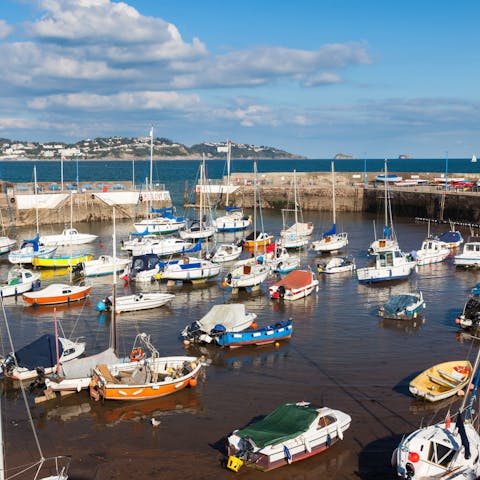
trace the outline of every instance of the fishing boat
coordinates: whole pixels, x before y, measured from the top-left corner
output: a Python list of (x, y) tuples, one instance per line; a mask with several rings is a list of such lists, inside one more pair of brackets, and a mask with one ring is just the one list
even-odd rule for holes
[(349, 257), (332, 257), (329, 261), (317, 264), (318, 273), (331, 274), (343, 273), (347, 272), (352, 273), (356, 268), (355, 262), (353, 258)]
[(231, 304), (219, 304), (212, 307), (206, 315), (188, 325), (182, 330), (181, 335), (187, 342), (202, 343), (212, 343), (216, 337), (217, 332), (223, 331), (234, 332), (239, 332), (250, 327), (257, 317), (255, 313), (246, 312), (244, 304), (239, 304), (233, 303)]
[(375, 255), (375, 266), (360, 268), (356, 271), (359, 283), (373, 283), (405, 279), (416, 269), (416, 263), (411, 256), (407, 255), (398, 248), (399, 247), (380, 252)]
[(387, 319), (404, 320), (414, 319), (421, 315), (426, 305), (424, 301), (422, 292), (415, 293), (392, 295), (385, 304), (380, 307), (378, 314), (382, 317)]
[(33, 272), (20, 266), (14, 266), (9, 270), (6, 283), (0, 284), (0, 297), (16, 296), (40, 286), (40, 274), (37, 272)]
[(463, 308), (462, 312), (455, 320), (456, 324), (460, 326), (461, 328), (474, 331), (480, 329), (480, 301), (479, 297), (475, 294), (474, 294), (468, 298)]
[(87, 260), (81, 264), (82, 270), (85, 277), (93, 277), (109, 275), (113, 274), (114, 270), (117, 273), (124, 270), (127, 265), (129, 264), (130, 260), (129, 258), (120, 258), (118, 257), (114, 258), (110, 255), (100, 255), (97, 259)]
[(188, 387), (195, 387), (204, 364), (200, 358), (191, 356), (182, 356), (160, 357), (156, 349), (151, 342), (149, 335), (143, 334), (142, 339), (145, 350), (138, 348), (133, 353), (133, 361), (114, 364), (104, 364), (95, 366), (90, 387), (90, 396), (95, 400), (113, 400), (122, 401), (145, 400), (169, 395)]
[(32, 264), (33, 259), (36, 255), (40, 255), (46, 257), (50, 257), (54, 255), (57, 249), (57, 246), (47, 246), (39, 244), (39, 235), (37, 234), (33, 239), (25, 240), (22, 243), (19, 249), (15, 250), (11, 250), (8, 255), (8, 259), (10, 263), (17, 264)]
[(96, 235), (83, 233), (79, 233), (77, 229), (73, 228), (68, 228), (63, 230), (61, 234), (49, 235), (42, 235), (39, 239), (39, 243), (48, 246), (65, 246), (85, 244), (95, 241), (99, 237)]
[(49, 285), (43, 289), (33, 292), (27, 292), (23, 294), (23, 298), (26, 303), (34, 305), (50, 305), (74, 302), (84, 300), (90, 295), (91, 289), (91, 285), (77, 285), (59, 284), (55, 283)]
[[(156, 308), (164, 305), (176, 298), (174, 294), (152, 292), (152, 293), (145, 292), (143, 293), (138, 293), (130, 295), (117, 296), (115, 300), (115, 310), (117, 313), (137, 311)], [(113, 307), (113, 302), (112, 295), (97, 303), (97, 310), (100, 311), (111, 310)]]
[(429, 368), (418, 375), (410, 382), (409, 387), (410, 392), (415, 396), (431, 402), (436, 402), (458, 394), (469, 386), (472, 375), (472, 364), (467, 360), (459, 360), (440, 363)]
[(459, 246), (465, 242), (462, 236), (461, 232), (454, 229), (454, 225), (452, 224), (451, 230), (442, 233), (438, 236), (438, 240), (447, 243), (452, 250), (456, 250)]
[(205, 193), (206, 186), (207, 184), (205, 170), (205, 157), (204, 155), (201, 165), (200, 163), (199, 178), (199, 184), (196, 190), (197, 190), (199, 198), (198, 217), (190, 220), (189, 225), (184, 229), (180, 230), (179, 234), (182, 239), (188, 239), (193, 240), (206, 239), (211, 237), (216, 233), (216, 228), (213, 224), (212, 213), (209, 203), (209, 197)]
[[(31, 478), (35, 480), (67, 480), (70, 461), (69, 457), (58, 456), (47, 458), (44, 456), (30, 411), (24, 384), (19, 382), (23, 400), (29, 422), (38, 452), (39, 459), (31, 463), (25, 459), (28, 457), (24, 455), (21, 465), (14, 466), (6, 460), (7, 447), (11, 448), (13, 447), (17, 448), (19, 452), (25, 453), (28, 449), (28, 442), (23, 433), (21, 441), (18, 445), (12, 445), (12, 440), (6, 441), (8, 430), (4, 427), (7, 425), (6, 418), (13, 418), (7, 414), (4, 409), (7, 402), (0, 402), (0, 436), (2, 447), (0, 450), (0, 475), (3, 480), (17, 478)], [(13, 344), (4, 308), (3, 310), (6, 330), (8, 334), (9, 344), (11, 351), (15, 350)], [(9, 358), (12, 358), (15, 365), (15, 356)], [(13, 368), (20, 368), (17, 364)], [(11, 421), (7, 423), (15, 423)]]
[(335, 184), (334, 162), (332, 160), (331, 164), (332, 198), (332, 212), (333, 218), (332, 227), (327, 232), (323, 233), (322, 238), (319, 240), (312, 242), (311, 247), (313, 251), (320, 252), (334, 252), (340, 250), (348, 245), (348, 234), (344, 232), (337, 233), (336, 218)]
[(480, 239), (475, 241), (469, 241), (464, 244), (462, 253), (454, 256), (454, 262), (455, 266), (460, 267), (480, 267)]
[(288, 319), (274, 324), (259, 328), (256, 324), (249, 328), (238, 332), (229, 331), (225, 329), (218, 329), (212, 334), (215, 340), (216, 344), (223, 347), (236, 348), (249, 345), (266, 345), (291, 338), (293, 330), (292, 320)]
[(82, 355), (85, 350), (85, 342), (75, 341), (61, 337), (57, 337), (52, 334), (44, 334), (33, 342), (14, 352), (9, 353), (4, 358), (0, 359), (1, 363), (0, 368), (5, 376), (17, 380), (25, 380), (37, 378), (39, 369), (45, 374), (49, 374), (55, 371), (58, 365), (72, 360)]
[(435, 238), (429, 237), (423, 241), (420, 250), (417, 250), (415, 255), (417, 264), (419, 266), (427, 265), (441, 262), (447, 259), (451, 254), (450, 248), (448, 244)]
[(479, 381), (478, 368), (480, 353), (479, 349), (473, 369), (475, 379), (471, 395), (464, 394), (462, 404), (456, 414), (455, 424), (453, 423), (449, 410), (444, 421), (421, 428), (408, 435), (404, 436), (392, 456), (392, 464), (396, 470), (398, 476), (403, 479), (440, 479), (444, 480), (463, 479), (476, 480), (480, 475), (480, 436), (474, 425), (472, 414), (472, 409), (475, 399)]
[(334, 445), (339, 440), (343, 440), (344, 432), (350, 427), (351, 417), (343, 412), (326, 407), (316, 407), (307, 402), (283, 404), (265, 417), (255, 421), (243, 428), (234, 431), (227, 439), (228, 462), (226, 467), (237, 472), (242, 465), (266, 471), (296, 462), (320, 453)]
[(46, 255), (48, 256), (41, 255), (37, 255), (33, 257), (32, 261), (32, 265), (38, 268), (53, 269), (71, 267), (83, 264), (88, 261), (92, 260), (93, 255), (86, 253), (77, 253), (79, 254), (61, 255)]
[(242, 208), (238, 206), (233, 206), (229, 205), (230, 183), (231, 148), (231, 143), (229, 139), (226, 146), (227, 154), (227, 160), (226, 164), (227, 170), (227, 178), (225, 188), (226, 192), (225, 209), (224, 215), (219, 216), (212, 222), (218, 232), (233, 232), (245, 230), (251, 225), (252, 221), (251, 217), (244, 215)]
[[(293, 208), (282, 209), (283, 227), (280, 233), (281, 240), (280, 241), (283, 246), (288, 249), (297, 249), (307, 245), (309, 241), (308, 237), (313, 233), (314, 226), (312, 222), (304, 222), (301, 206), (298, 199), (296, 175), (296, 169), (293, 172)], [(289, 226), (288, 221), (293, 212), (293, 224)]]
[(271, 299), (279, 299), (291, 301), (306, 297), (311, 294), (314, 290), (318, 291), (318, 285), (319, 283), (312, 272), (308, 270), (294, 270), (283, 278), (268, 288)]
[(242, 247), (234, 242), (230, 244), (221, 244), (217, 245), (213, 254), (211, 260), (216, 263), (223, 263), (233, 261), (239, 258), (242, 252)]

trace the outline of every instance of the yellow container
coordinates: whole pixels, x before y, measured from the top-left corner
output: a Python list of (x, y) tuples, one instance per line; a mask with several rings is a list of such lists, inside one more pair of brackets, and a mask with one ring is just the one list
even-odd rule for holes
[(227, 468), (237, 473), (242, 466), (244, 462), (239, 458), (234, 456), (229, 456), (227, 464)]

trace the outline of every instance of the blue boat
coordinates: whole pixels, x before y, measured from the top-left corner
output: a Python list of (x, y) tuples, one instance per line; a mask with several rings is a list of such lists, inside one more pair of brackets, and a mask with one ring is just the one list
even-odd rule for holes
[(263, 345), (273, 343), (280, 340), (285, 340), (290, 338), (293, 330), (292, 319), (288, 319), (262, 328), (251, 328), (238, 332), (226, 332), (216, 331), (216, 341), (219, 346), (235, 348), (247, 345)]

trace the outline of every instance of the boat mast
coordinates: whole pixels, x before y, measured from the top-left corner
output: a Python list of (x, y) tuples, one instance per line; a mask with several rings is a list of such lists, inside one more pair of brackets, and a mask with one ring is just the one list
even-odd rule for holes
[(200, 233), (203, 229), (203, 199), (204, 191), (203, 193), (204, 179), (205, 157), (205, 153), (202, 153), (202, 162), (200, 166), (200, 194), (199, 215), (199, 225)]
[(112, 236), (113, 244), (112, 252), (113, 256), (113, 272), (112, 295), (111, 318), (111, 328), (110, 332), (111, 336), (110, 341), (110, 345), (113, 349), (116, 354), (117, 350), (117, 344), (116, 321), (116, 281), (117, 277), (116, 272), (116, 223), (115, 206), (113, 206), (113, 232)]
[(388, 227), (388, 201), (387, 194), (388, 196), (387, 184), (388, 180), (387, 171), (387, 159), (385, 159), (384, 162), (384, 191), (385, 195), (384, 214), (384, 223), (385, 227)]
[(231, 142), (229, 139), (227, 142), (227, 185), (226, 200), (226, 204), (225, 202), (226, 208), (229, 204), (229, 197), (230, 177), (230, 173), (231, 153)]
[(256, 215), (257, 205), (257, 164), (255, 159), (254, 161), (254, 209), (253, 226), (253, 230), (254, 252), (254, 257), (256, 257), (257, 245), (256, 238), (257, 240), (257, 230), (256, 226), (257, 222), (257, 213)]
[(331, 164), (331, 171), (332, 177), (331, 175), (332, 181), (332, 199), (333, 219), (333, 224), (335, 227), (336, 223), (336, 211), (335, 192), (335, 183), (334, 166), (334, 162), (332, 159)]
[(294, 200), (295, 206), (294, 215), (295, 223), (297, 230), (297, 234), (298, 232), (298, 206), (297, 189), (296, 176), (296, 172), (295, 168), (293, 172), (294, 186)]
[(153, 191), (153, 126), (152, 124), (150, 131), (150, 191)]
[[(39, 202), (35, 201), (36, 222), (36, 232), (38, 235), (39, 231), (39, 222), (38, 207), (38, 203)], [(34, 194), (36, 197), (37, 193), (37, 182), (36, 165), (34, 165), (34, 171), (33, 169), (34, 177)]]

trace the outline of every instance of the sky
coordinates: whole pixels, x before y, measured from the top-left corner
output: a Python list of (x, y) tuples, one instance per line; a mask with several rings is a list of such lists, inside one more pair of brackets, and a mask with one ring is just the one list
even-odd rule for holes
[(197, 143), (225, 141), (270, 146), (311, 158), (331, 158), (339, 152), (359, 158), (396, 158), (401, 154), (419, 158), (466, 158), (480, 154), (480, 60), (480, 45), (477, 22), (480, 17), (480, 1), (410, 0), (397, 1), (351, 0), (124, 0), (0, 0), (0, 137), (14, 140), (43, 142), (58, 141), (73, 143), (86, 138), (121, 136), (131, 137), (148, 136), (152, 124), (156, 137), (164, 137), (190, 146)]

